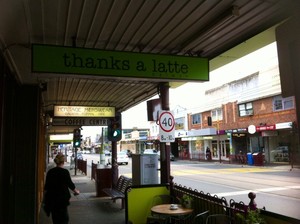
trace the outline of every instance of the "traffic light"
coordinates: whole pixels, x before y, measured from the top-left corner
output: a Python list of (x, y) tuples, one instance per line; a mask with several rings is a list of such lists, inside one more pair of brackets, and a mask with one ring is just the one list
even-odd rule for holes
[(115, 115), (115, 117), (110, 119), (110, 124), (108, 126), (108, 140), (111, 141), (120, 141), (122, 138), (122, 128), (121, 126), (122, 122), (121, 113), (119, 113)]
[(78, 129), (74, 129), (73, 136), (73, 147), (75, 148), (80, 147), (82, 139), (81, 130), (79, 127)]

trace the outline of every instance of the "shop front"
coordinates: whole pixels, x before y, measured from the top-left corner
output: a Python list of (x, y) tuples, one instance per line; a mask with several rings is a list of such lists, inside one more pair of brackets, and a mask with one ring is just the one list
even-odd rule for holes
[(214, 128), (207, 128), (205, 129), (191, 130), (187, 132), (187, 137), (182, 137), (182, 141), (188, 142), (188, 147), (181, 149), (180, 157), (184, 159), (197, 160), (206, 160), (206, 149), (207, 147), (211, 149), (212, 147), (212, 141), (214, 137), (216, 134), (216, 129)]
[(291, 163), (299, 158), (299, 150), (297, 146), (299, 145), (298, 139), (298, 135), (295, 131), (294, 124), (293, 122), (282, 122), (284, 123), (279, 123), (272, 125), (268, 125), (264, 124), (259, 126), (256, 126), (254, 131), (248, 135), (249, 139), (249, 152), (254, 153), (262, 153), (264, 157), (265, 162), (270, 163), (284, 163), (288, 164)]
[(175, 130), (175, 141), (176, 147), (172, 147), (172, 153), (174, 154), (175, 158), (178, 158), (182, 160), (186, 160), (190, 159), (189, 141), (185, 140), (188, 135), (188, 132), (184, 130)]

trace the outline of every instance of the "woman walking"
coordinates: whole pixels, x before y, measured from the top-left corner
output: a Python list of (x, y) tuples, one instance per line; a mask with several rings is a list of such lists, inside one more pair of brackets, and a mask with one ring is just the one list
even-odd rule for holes
[(71, 179), (70, 173), (67, 169), (63, 168), (65, 159), (63, 154), (60, 153), (55, 157), (54, 162), (56, 163), (56, 167), (50, 169), (47, 173), (45, 185), (44, 189), (45, 191), (45, 206), (44, 208), (48, 216), (51, 214), (52, 218), (53, 224), (68, 224), (69, 220), (68, 209), (68, 205), (70, 204), (69, 199), (70, 201), (71, 195), (69, 189), (73, 191), (74, 195), (78, 195), (80, 193), (78, 189), (76, 189), (75, 185)]

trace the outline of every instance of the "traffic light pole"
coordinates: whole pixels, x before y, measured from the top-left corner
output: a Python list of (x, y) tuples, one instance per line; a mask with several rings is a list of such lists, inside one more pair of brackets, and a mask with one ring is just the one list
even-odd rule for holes
[(116, 141), (112, 141), (111, 143), (112, 151), (112, 186), (113, 188), (116, 187), (116, 182), (117, 184), (119, 174), (118, 170), (117, 157), (117, 143)]
[(74, 128), (73, 135), (73, 147), (75, 151), (74, 166), (75, 168), (74, 175), (78, 174), (77, 173), (77, 149), (81, 144), (82, 138), (81, 140), (82, 135), (81, 134), (81, 130), (80, 128), (76, 128), (75, 130)]
[(75, 154), (74, 161), (75, 165), (74, 163), (74, 174), (76, 177), (77, 173), (77, 149), (78, 148), (74, 147)]

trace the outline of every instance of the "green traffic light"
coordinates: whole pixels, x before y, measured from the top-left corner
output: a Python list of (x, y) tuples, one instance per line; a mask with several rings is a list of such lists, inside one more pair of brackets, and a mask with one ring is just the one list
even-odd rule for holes
[(113, 135), (113, 137), (117, 137), (120, 136), (121, 132), (120, 130), (114, 130)]
[(117, 113), (114, 118), (111, 118), (108, 127), (108, 133), (107, 137), (109, 141), (120, 141), (122, 138), (122, 123), (121, 114), (119, 113)]

